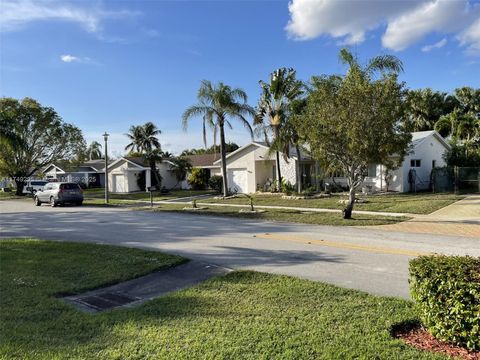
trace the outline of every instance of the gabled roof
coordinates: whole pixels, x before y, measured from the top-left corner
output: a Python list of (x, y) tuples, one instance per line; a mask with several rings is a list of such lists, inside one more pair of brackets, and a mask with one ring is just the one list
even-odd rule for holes
[(149, 168), (142, 157), (130, 157), (126, 156), (128, 157), (121, 157), (118, 159), (109, 164), (108, 167), (110, 168), (118, 163), (122, 161), (125, 161), (143, 170)]
[(433, 130), (428, 131), (412, 132), (412, 147), (416, 147), (423, 143), (426, 139), (432, 136), (436, 138), (445, 148), (449, 149), (451, 147), (448, 143), (437, 131)]
[[(227, 159), (248, 148), (253, 146), (256, 147), (263, 148), (269, 150), (269, 146), (264, 142), (254, 141), (241, 147), (226, 156)], [(292, 146), (289, 150), (289, 152), (288, 157), (296, 160), (297, 158), (295, 149)], [(301, 148), (301, 154), (300, 154), (302, 159), (311, 159), (311, 157), (310, 156), (306, 154), (305, 149)], [(220, 158), (213, 163), (216, 164), (220, 164)]]
[(210, 154), (204, 154), (188, 155), (184, 157), (190, 161), (193, 167), (216, 167), (215, 162), (220, 159), (220, 154), (218, 153), (212, 153)]

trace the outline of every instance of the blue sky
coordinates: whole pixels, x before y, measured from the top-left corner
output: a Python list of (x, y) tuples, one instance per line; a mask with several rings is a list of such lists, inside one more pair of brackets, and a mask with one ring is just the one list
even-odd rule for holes
[[(181, 115), (186, 107), (196, 102), (196, 92), (202, 79), (221, 81), (247, 91), (250, 103), (255, 106), (259, 93), (258, 80), (267, 78), (271, 71), (281, 66), (294, 67), (301, 79), (308, 80), (312, 75), (342, 73), (344, 69), (338, 60), (338, 50), (347, 45), (362, 59), (385, 53), (395, 54), (403, 61), (405, 69), (402, 78), (410, 88), (429, 87), (447, 92), (462, 85), (480, 87), (480, 1), (455, 0), (395, 1), (379, 0), (351, 1), (317, 0), (272, 1), (111, 1), (2, 0), (0, 7), (1, 35), (0, 92), (2, 96), (21, 98), (27, 96), (37, 99), (43, 104), (54, 107), (64, 120), (80, 126), (88, 141), (99, 140), (105, 130), (111, 133), (111, 150), (118, 156), (127, 142), (124, 136), (130, 125), (153, 121), (163, 132), (161, 141), (165, 150), (179, 153), (182, 149), (203, 146), (199, 121), (193, 120), (186, 134), (181, 129)], [(241, 124), (234, 124), (234, 129), (227, 132), (227, 138), (242, 144), (250, 140)]]

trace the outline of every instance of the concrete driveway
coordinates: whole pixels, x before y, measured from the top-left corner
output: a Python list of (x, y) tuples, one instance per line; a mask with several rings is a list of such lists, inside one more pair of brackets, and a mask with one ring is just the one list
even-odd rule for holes
[(102, 243), (159, 250), (234, 269), (249, 269), (296, 276), (366, 291), (374, 294), (398, 296), (408, 298), (408, 260), (421, 254), (432, 253), (480, 255), (480, 238), (384, 231), (374, 228), (341, 227), (278, 223), (185, 214), (132, 211), (124, 208), (80, 207), (36, 207), (29, 201), (9, 201), (0, 201), (0, 233), (2, 237), (28, 236), (45, 239)]
[(463, 199), (436, 211), (428, 215), (418, 215), (413, 219), (409, 221), (388, 225), (377, 226), (376, 228), (388, 231), (435, 234), (442, 235), (450, 235), (466, 237), (480, 238), (480, 195), (470, 195)]

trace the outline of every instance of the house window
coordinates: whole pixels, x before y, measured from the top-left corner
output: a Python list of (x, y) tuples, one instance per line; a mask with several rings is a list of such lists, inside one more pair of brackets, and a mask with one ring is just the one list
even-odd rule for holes
[(368, 167), (368, 177), (376, 177), (377, 175), (377, 165), (375, 164), (370, 164)]
[(432, 160), (432, 168), (433, 170), (436, 166), (436, 160)]
[(410, 162), (410, 166), (413, 167), (421, 167), (421, 160), (417, 159), (412, 159)]

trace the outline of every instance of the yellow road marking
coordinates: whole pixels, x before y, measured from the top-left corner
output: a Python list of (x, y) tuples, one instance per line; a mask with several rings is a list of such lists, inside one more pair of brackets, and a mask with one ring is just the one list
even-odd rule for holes
[(307, 244), (314, 244), (323, 246), (340, 248), (347, 249), (359, 250), (368, 252), (389, 254), (410, 256), (415, 257), (423, 255), (429, 255), (429, 253), (415, 252), (417, 251), (410, 250), (387, 248), (362, 245), (358, 245), (349, 243), (335, 241), (321, 240), (317, 240), (305, 238), (297, 236), (288, 236), (276, 234), (271, 234), (268, 233), (264, 234), (256, 234), (255, 237), (260, 238), (273, 240), (288, 241)]

